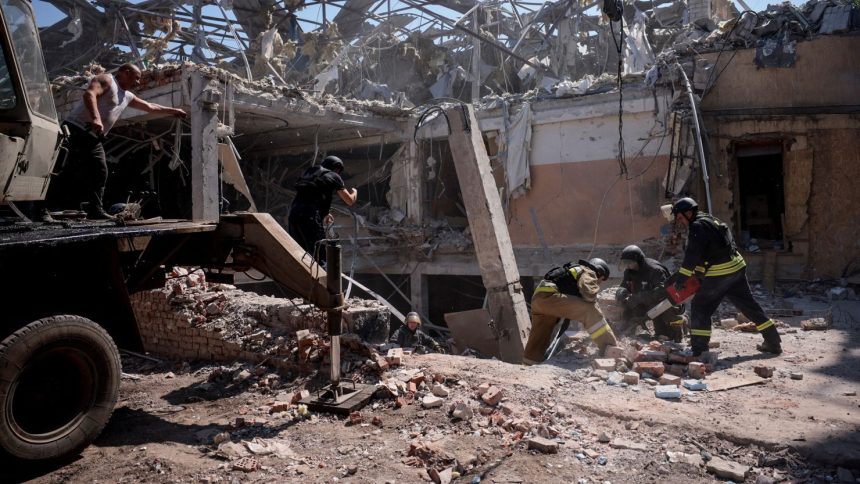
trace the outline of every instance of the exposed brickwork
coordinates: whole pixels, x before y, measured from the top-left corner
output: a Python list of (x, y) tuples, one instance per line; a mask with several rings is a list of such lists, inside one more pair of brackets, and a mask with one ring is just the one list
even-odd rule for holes
[[(179, 359), (222, 362), (241, 360), (252, 362), (260, 362), (267, 359), (270, 364), (290, 368), (296, 366), (296, 331), (307, 329), (315, 333), (324, 333), (327, 327), (326, 313), (300, 301), (268, 297), (242, 291), (228, 285), (207, 283), (200, 274), (188, 275), (180, 271), (167, 284), (165, 288), (131, 294), (132, 306), (137, 320), (145, 351), (164, 357)], [(389, 310), (375, 301), (352, 300), (344, 318), (346, 331), (356, 319), (349, 312), (360, 314), (363, 321), (372, 320), (374, 315), (385, 328), (376, 332), (387, 331)]]

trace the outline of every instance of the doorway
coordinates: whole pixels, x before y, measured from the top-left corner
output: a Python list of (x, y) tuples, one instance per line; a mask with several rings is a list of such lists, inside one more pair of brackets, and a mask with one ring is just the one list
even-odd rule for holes
[(736, 151), (738, 180), (738, 197), (740, 236), (741, 246), (757, 246), (762, 249), (781, 248), (783, 237), (784, 196), (783, 157), (781, 144), (739, 146)]

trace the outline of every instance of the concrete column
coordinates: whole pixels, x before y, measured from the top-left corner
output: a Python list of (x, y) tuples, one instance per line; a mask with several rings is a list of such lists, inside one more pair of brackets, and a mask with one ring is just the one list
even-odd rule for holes
[(469, 222), (482, 279), (488, 294), (488, 309), (496, 325), (501, 359), (507, 362), (522, 362), (524, 346), (531, 328), (530, 319), (521, 286), (519, 273), (506, 221), (479, 125), (472, 105), (462, 105), (445, 110), (451, 127), (449, 142)]
[(424, 315), (428, 315), (429, 306), (428, 301), (429, 297), (427, 280), (427, 276), (420, 272), (420, 268), (410, 274), (410, 299), (412, 303), (411, 311), (414, 311)]
[(192, 135), (192, 172), (192, 220), (197, 221), (217, 221), (219, 217), (219, 202), (220, 198), (218, 153), (216, 129), (218, 124), (217, 110), (221, 92), (216, 87), (209, 84), (210, 80), (198, 71), (191, 74), (191, 112), (190, 116)]
[[(420, 224), (423, 216), (424, 160), (420, 159), (420, 151), (416, 143), (411, 138), (408, 142), (409, 157), (405, 169), (407, 180), (408, 191), (407, 200), (407, 217), (409, 222), (415, 224)], [(414, 131), (414, 119), (409, 124), (408, 132)]]

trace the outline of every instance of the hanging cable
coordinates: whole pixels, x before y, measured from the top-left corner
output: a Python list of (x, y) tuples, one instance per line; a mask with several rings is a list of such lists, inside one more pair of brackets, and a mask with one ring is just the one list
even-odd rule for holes
[[(623, 134), (623, 65), (624, 59), (623, 55), (624, 47), (624, 25), (622, 13), (622, 7), (619, 0), (605, 0), (603, 10), (610, 18), (610, 25), (611, 35), (616, 47), (617, 57), (617, 85), (619, 93), (618, 122), (618, 159), (620, 170), (620, 175), (626, 177), (628, 173), (628, 169), (626, 164)], [(620, 31), (617, 40), (614, 28), (614, 22), (619, 22)]]

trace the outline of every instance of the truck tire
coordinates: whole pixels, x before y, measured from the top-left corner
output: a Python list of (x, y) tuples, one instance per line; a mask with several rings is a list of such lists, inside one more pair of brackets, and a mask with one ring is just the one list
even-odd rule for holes
[(105, 330), (91, 320), (73, 315), (60, 315), (40, 319), (18, 330), (0, 343), (0, 450), (16, 459), (33, 461), (48, 460), (79, 453), (99, 435), (109, 420), (117, 400), (121, 375), (121, 364), (117, 347)]

